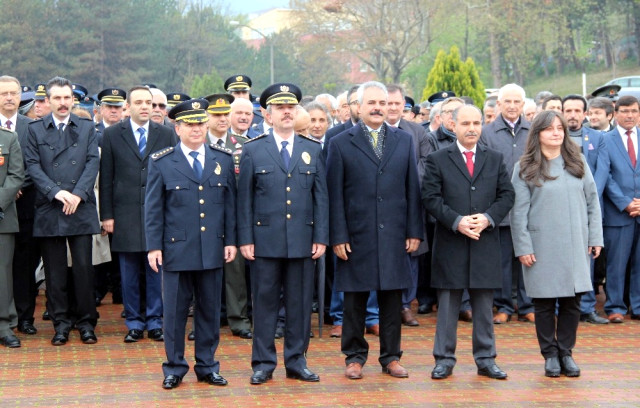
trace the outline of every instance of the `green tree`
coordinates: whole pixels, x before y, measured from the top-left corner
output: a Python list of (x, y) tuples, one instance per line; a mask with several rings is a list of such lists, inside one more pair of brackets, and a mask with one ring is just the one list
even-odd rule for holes
[(224, 92), (224, 82), (214, 67), (209, 74), (197, 75), (192, 80), (189, 92), (189, 95), (193, 98), (203, 97), (211, 94)]
[(484, 91), (484, 86), (481, 81), (474, 62), (470, 57), (464, 62), (460, 59), (459, 50), (457, 46), (452, 46), (448, 55), (441, 49), (437, 55), (434, 64), (427, 78), (426, 85), (423, 91), (422, 100), (426, 99), (432, 94), (439, 91), (453, 91), (457, 95), (471, 97), (476, 105), (480, 106), (483, 102), (485, 96)]

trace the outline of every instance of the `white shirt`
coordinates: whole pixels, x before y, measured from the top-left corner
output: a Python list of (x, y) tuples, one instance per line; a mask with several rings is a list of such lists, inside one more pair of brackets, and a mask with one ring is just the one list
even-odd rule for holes
[(12, 117), (8, 118), (7, 119), (4, 115), (0, 114), (0, 122), (2, 126), (7, 127), (6, 125), (6, 121), (9, 120), (11, 121), (11, 130), (15, 132), (16, 131), (17, 113), (17, 111)]
[[(278, 149), (278, 151), (281, 151), (282, 147), (282, 141), (286, 140), (285, 139), (284, 139), (277, 134), (274, 129), (273, 134), (274, 138), (276, 142)], [(293, 135), (287, 139), (288, 144), (287, 144), (286, 148), (289, 153), (289, 156), (292, 157), (293, 147), (294, 136)]]
[[(183, 153), (187, 159), (191, 167), (193, 167), (194, 160), (190, 153), (195, 150), (190, 149), (184, 145), (185, 144), (180, 143), (180, 147)], [(196, 150), (194, 151), (198, 152), (197, 160), (201, 163), (203, 169), (204, 171), (205, 159), (205, 151), (204, 144), (203, 144)]]
[(221, 139), (226, 146), (225, 138), (226, 140), (226, 134), (222, 137), (218, 137), (208, 132), (209, 140), (210, 140), (212, 144), (216, 144), (217, 146), (219, 139), (220, 141)]
[(462, 146), (458, 140), (456, 140), (456, 143), (463, 157), (463, 159), (465, 162), (466, 163), (467, 161), (466, 156), (463, 154), (468, 151), (474, 152), (473, 153), (472, 159), (475, 164), (476, 151), (477, 145), (474, 145), (473, 149), (469, 150)]
[(64, 123), (64, 127), (63, 130), (66, 129), (70, 119), (70, 116), (64, 117), (66, 118), (62, 121), (59, 121), (54, 114), (52, 117), (55, 127), (58, 128), (60, 123)]
[(130, 122), (136, 143), (137, 144), (139, 144), (140, 138), (140, 134), (138, 130), (140, 128), (144, 128), (145, 132), (145, 137), (148, 141), (149, 122), (148, 121), (142, 126), (140, 126), (132, 120), (130, 118)]
[[(637, 127), (633, 127), (631, 130), (632, 132), (630, 136), (633, 144), (636, 155), (638, 154), (638, 138)], [(617, 128), (624, 146), (628, 153), (628, 150), (627, 145), (628, 147), (627, 140), (628, 138), (626, 134), (627, 130), (618, 125)]]

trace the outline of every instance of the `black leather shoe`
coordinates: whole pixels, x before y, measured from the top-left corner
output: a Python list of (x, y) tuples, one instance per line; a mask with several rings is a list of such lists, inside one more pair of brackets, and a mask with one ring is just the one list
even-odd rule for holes
[(445, 379), (451, 375), (453, 370), (453, 367), (444, 365), (442, 364), (437, 364), (434, 368), (431, 373), (431, 378), (434, 379)]
[(598, 315), (596, 311), (593, 311), (593, 312), (581, 315), (580, 320), (586, 322), (594, 324), (608, 324), (609, 320)]
[(51, 320), (50, 316), (47, 310), (45, 310), (42, 315), (42, 319), (46, 321), (47, 321)]
[(144, 335), (143, 330), (135, 329), (130, 329), (124, 339), (125, 344), (126, 343), (134, 343), (142, 339), (143, 339)]
[(177, 388), (182, 380), (182, 378), (178, 376), (174, 375), (167, 375), (164, 379), (162, 386), (165, 389), (172, 389)]
[(272, 372), (270, 371), (261, 371), (259, 370), (254, 372), (250, 379), (250, 383), (253, 384), (263, 384), (267, 382), (268, 380), (272, 379)]
[(559, 377), (561, 372), (560, 362), (558, 357), (554, 357), (546, 358), (545, 363), (545, 376), (550, 377)]
[(158, 328), (154, 329), (148, 330), (148, 338), (155, 341), (160, 341), (158, 342), (164, 341), (163, 331), (161, 328)]
[(11, 334), (10, 335), (0, 338), (0, 344), (1, 344), (8, 348), (17, 348), (21, 347), (21, 342), (15, 335)]
[(480, 375), (485, 376), (494, 379), (505, 379), (507, 378), (507, 374), (503, 371), (495, 364), (492, 365), (487, 367), (480, 368), (479, 367), (477, 372), (479, 376)]
[(427, 314), (432, 313), (432, 305), (427, 304), (423, 304), (418, 306), (418, 314)]
[(126, 318), (126, 315), (125, 310), (122, 310), (121, 314), (120, 315), (121, 318)]
[(37, 329), (35, 327), (31, 322), (27, 321), (23, 321), (18, 324), (18, 331), (28, 335), (33, 335), (37, 333)]
[(93, 330), (89, 329), (79, 329), (81, 340), (84, 344), (93, 344), (97, 343), (97, 338)]
[(252, 339), (253, 336), (251, 330), (247, 329), (244, 329), (237, 332), (232, 333), (233, 335), (244, 339)]
[(580, 369), (575, 362), (571, 356), (564, 356), (560, 358), (561, 373), (569, 377), (580, 377)]
[(211, 373), (202, 377), (198, 377), (198, 382), (205, 382), (211, 385), (221, 386), (225, 386), (228, 384), (227, 380), (220, 375), (216, 373)]
[(68, 332), (56, 332), (54, 336), (51, 341), (52, 345), (57, 346), (63, 345), (67, 343), (68, 339)]
[(95, 306), (98, 307), (101, 305), (102, 299), (101, 297), (97, 296), (95, 298)]
[(190, 341), (194, 341), (195, 339), (195, 331), (193, 330), (191, 330), (188, 335), (188, 340)]
[(274, 338), (277, 339), (283, 338), (284, 336), (284, 328), (280, 327), (277, 327), (276, 329)]
[(307, 368), (306, 368), (301, 371), (286, 368), (286, 378), (297, 379), (303, 381), (312, 382), (316, 382), (320, 380), (319, 376), (311, 371)]

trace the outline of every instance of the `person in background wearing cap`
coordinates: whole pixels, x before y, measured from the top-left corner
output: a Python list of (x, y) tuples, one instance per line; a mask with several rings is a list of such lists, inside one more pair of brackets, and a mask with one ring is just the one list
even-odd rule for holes
[(117, 123), (122, 119), (123, 113), (123, 108), (126, 96), (126, 91), (116, 88), (105, 88), (97, 96), (100, 102), (100, 112), (102, 119), (102, 121), (96, 125), (96, 130), (99, 143), (101, 147), (102, 136), (106, 128)]
[(18, 113), (31, 119), (37, 119), (37, 116), (35, 114), (35, 108), (34, 101), (35, 92), (32, 91), (22, 92), (21, 99), (19, 105)]
[(34, 112), (37, 118), (41, 118), (47, 115), (51, 112), (48, 100), (46, 97), (46, 84), (40, 83), (35, 86), (34, 107)]
[[(127, 100), (131, 113), (131, 118), (109, 127), (104, 131), (100, 167), (100, 214), (103, 230), (112, 235), (111, 250), (116, 253), (119, 266), (126, 327), (129, 331), (124, 338), (125, 343), (137, 342), (143, 338), (145, 328), (151, 340), (163, 341), (161, 276), (152, 271), (146, 260), (146, 247), (144, 223), (145, 191), (147, 183), (149, 157), (152, 152), (175, 145), (177, 141), (171, 129), (150, 120), (152, 109), (152, 94), (148, 87), (138, 86), (132, 88), (127, 94)], [(145, 276), (146, 302), (141, 299), (140, 276)], [(141, 304), (146, 304), (146, 309), (141, 308)]]
[[(81, 341), (87, 345), (98, 342), (94, 330), (97, 323), (97, 313), (93, 294), (94, 274), (92, 263), (92, 235), (100, 232), (94, 187), (99, 168), (99, 155), (98, 144), (93, 123), (70, 113), (73, 106), (72, 86), (69, 80), (57, 76), (47, 83), (46, 90), (52, 113), (28, 124), (27, 142), (24, 152), (28, 172), (37, 189), (33, 236), (39, 238), (47, 286), (47, 309), (53, 322), (55, 334), (51, 341), (53, 345), (59, 346), (67, 343), (71, 328), (75, 326), (79, 331)], [(69, 272), (67, 266), (67, 243), (70, 251), (72, 264)]]
[(293, 84), (277, 83), (266, 88), (259, 98), (273, 127), (270, 132), (245, 143), (241, 159), (238, 183), (238, 241), (243, 258), (251, 261), (251, 276), (253, 300), (254, 331), (251, 366), (254, 372), (250, 379), (250, 384), (262, 384), (271, 379), (277, 360), (274, 337), (276, 329), (281, 287), (284, 291), (286, 315), (286, 328), (284, 344), (284, 360), (287, 377), (307, 381), (319, 381), (319, 376), (308, 369), (306, 358), (311, 326), (310, 317), (314, 284), (314, 261), (324, 254), (329, 237), (328, 204), (324, 165), (320, 143), (314, 139), (294, 134), (296, 106), (301, 98), (301, 90)]
[(252, 84), (251, 78), (245, 75), (239, 74), (238, 75), (234, 75), (226, 79), (224, 83), (224, 89), (231, 95), (236, 99), (239, 98), (250, 99), (250, 92)]
[[(224, 265), (224, 275), (226, 316), (230, 328), (233, 335), (246, 339), (252, 338), (251, 321), (248, 316), (249, 296), (244, 258), (237, 255), (233, 261)], [(239, 135), (233, 135), (227, 132), (229, 128), (229, 114), (231, 110), (231, 105), (235, 99), (231, 94), (213, 94), (204, 98), (210, 103), (207, 110), (208, 123), (207, 143), (230, 149), (234, 165), (234, 173), (237, 180), (240, 170), (240, 160), (244, 144), (250, 139)]]
[(257, 129), (251, 126), (253, 115), (253, 104), (248, 99), (240, 98), (236, 98), (231, 104), (229, 133), (235, 137), (240, 136), (251, 139), (260, 135)]
[(181, 141), (174, 147), (168, 147), (150, 156), (144, 220), (149, 264), (154, 271), (162, 274), (162, 289), (164, 304), (164, 342), (167, 361), (163, 363), (163, 389), (177, 388), (189, 369), (185, 354), (185, 331), (190, 303), (195, 296), (194, 324), (195, 328), (195, 373), (198, 381), (218, 386), (227, 385), (227, 381), (219, 373), (219, 361), (214, 360), (219, 341), (221, 295), (223, 280), (223, 264), (232, 262), (236, 254), (236, 191), (235, 174), (230, 150), (206, 143), (208, 102), (204, 99), (193, 99), (177, 105), (169, 111), (169, 117), (176, 123), (175, 130)]

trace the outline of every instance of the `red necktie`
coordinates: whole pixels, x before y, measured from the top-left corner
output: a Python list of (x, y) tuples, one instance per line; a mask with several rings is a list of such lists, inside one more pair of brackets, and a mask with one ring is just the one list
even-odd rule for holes
[(634, 146), (631, 138), (632, 132), (631, 130), (627, 130), (626, 135), (628, 136), (627, 141), (627, 147), (632, 166), (634, 169), (636, 166), (636, 154)]
[(466, 158), (466, 165), (468, 170), (471, 177), (473, 177), (474, 170), (474, 166), (473, 157), (474, 153), (471, 151), (466, 151), (462, 154), (464, 154)]
[(11, 125), (12, 127), (12, 123), (11, 120), (7, 120), (5, 123), (6, 127), (10, 130), (12, 130)]

